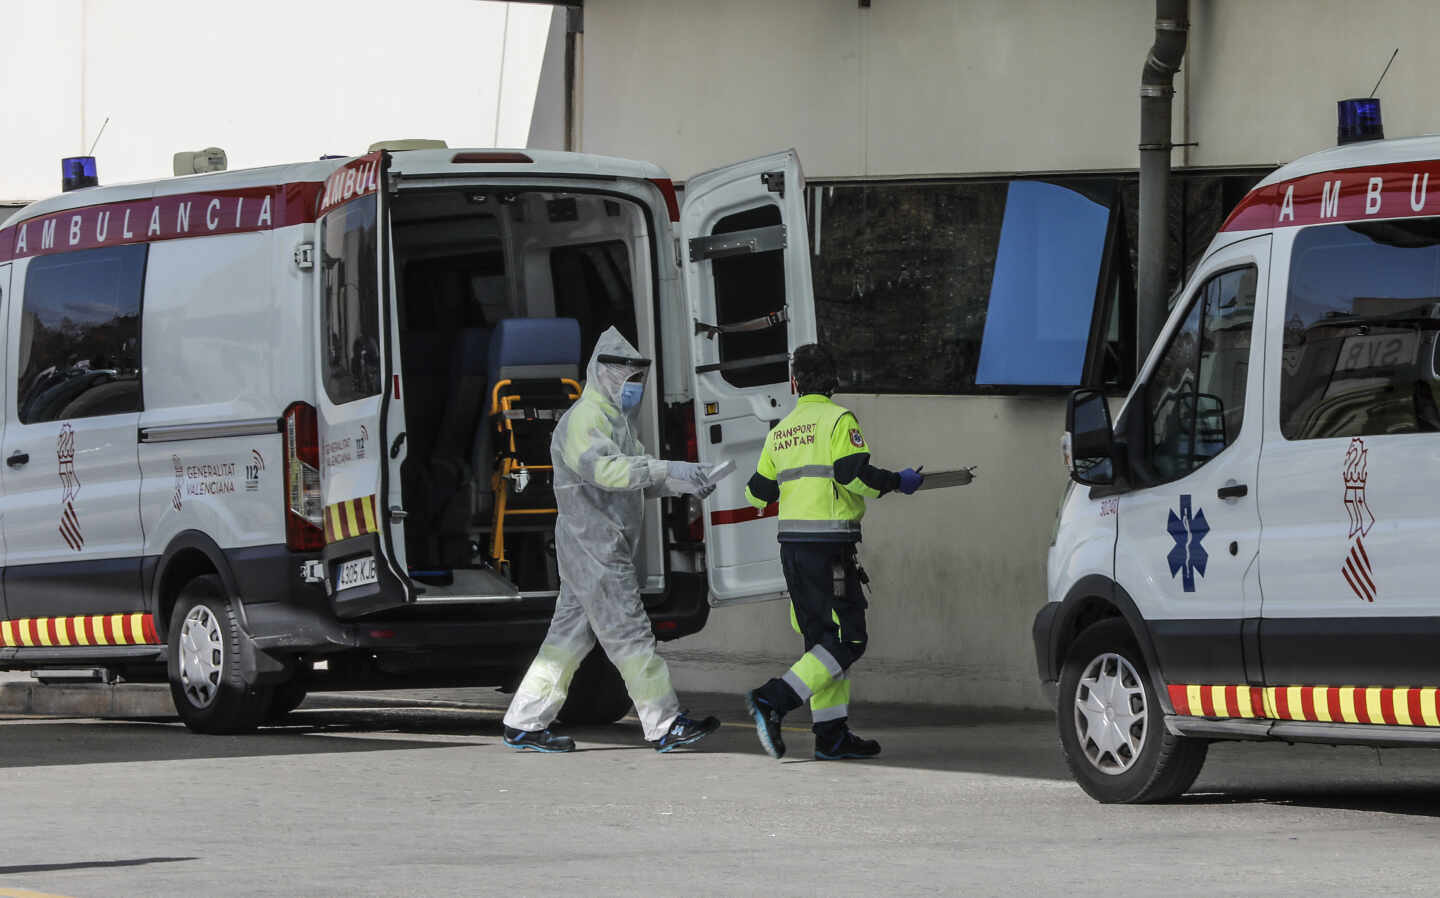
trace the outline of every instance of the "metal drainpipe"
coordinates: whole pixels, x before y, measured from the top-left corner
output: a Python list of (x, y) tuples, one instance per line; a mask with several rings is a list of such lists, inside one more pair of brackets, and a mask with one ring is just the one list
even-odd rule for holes
[(1186, 48), (1188, 29), (1188, 0), (1156, 0), (1155, 40), (1149, 52), (1143, 69), (1140, 91), (1140, 145), (1137, 299), (1137, 369), (1158, 336), (1167, 316), (1167, 203), (1172, 137), (1171, 115), (1174, 74), (1178, 71)]

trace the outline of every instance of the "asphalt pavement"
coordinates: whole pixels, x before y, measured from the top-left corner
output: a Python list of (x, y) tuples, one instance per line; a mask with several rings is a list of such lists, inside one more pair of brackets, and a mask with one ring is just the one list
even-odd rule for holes
[(0, 715), (0, 896), (360, 895), (1032, 895), (1431, 894), (1440, 883), (1435, 847), (1440, 825), (1440, 755), (1428, 751), (1229, 744), (1216, 746), (1193, 793), (1170, 805), (1134, 807), (1098, 806), (1069, 781), (1048, 719), (951, 710), (856, 708), (855, 728), (886, 746), (877, 762), (815, 763), (805, 720), (787, 734), (794, 756), (778, 763), (762, 754), (736, 696), (688, 696), (696, 713), (718, 712), (728, 725), (695, 750), (658, 755), (642, 742), (637, 723), (571, 729), (582, 750), (572, 755), (517, 754), (500, 744), (503, 696), (487, 690), (312, 697), (287, 725), (246, 736), (197, 737), (170, 719), (95, 720)]

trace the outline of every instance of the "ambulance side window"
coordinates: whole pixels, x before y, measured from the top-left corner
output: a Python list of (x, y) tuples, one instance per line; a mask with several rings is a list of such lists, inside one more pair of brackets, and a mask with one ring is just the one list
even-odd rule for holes
[(1440, 332), (1440, 219), (1430, 218), (1319, 226), (1300, 231), (1292, 248), (1280, 377), (1280, 423), (1283, 436), (1292, 440), (1440, 431), (1440, 358), (1436, 358)]
[(1185, 476), (1215, 457), (1237, 438), (1243, 423), (1258, 270), (1249, 266), (1217, 273), (1196, 291), (1191, 307), (1153, 371), (1146, 392), (1149, 425), (1147, 459), (1155, 483), (1165, 483)]
[(321, 276), (323, 280), (322, 320), (325, 388), (331, 400), (338, 405), (378, 394), (381, 389), (380, 281), (378, 263), (375, 196), (348, 202), (323, 218), (321, 240)]
[(136, 412), (142, 407), (140, 356), (140, 312), (148, 245), (140, 244), (42, 256), (31, 261), (25, 281), (19, 341), (17, 413), (23, 424)]

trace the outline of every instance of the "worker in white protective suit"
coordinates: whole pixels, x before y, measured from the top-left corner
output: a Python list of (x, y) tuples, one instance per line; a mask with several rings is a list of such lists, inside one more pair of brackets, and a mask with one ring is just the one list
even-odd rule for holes
[(687, 493), (706, 495), (713, 489), (706, 468), (696, 463), (660, 460), (646, 453), (636, 434), (636, 421), (650, 364), (613, 326), (600, 336), (588, 366), (584, 393), (557, 423), (551, 446), (556, 504), (555, 546), (561, 585), (548, 635), (517, 689), (504, 719), (504, 743), (517, 749), (550, 752), (574, 751), (574, 740), (548, 730), (565, 700), (572, 677), (597, 640), (622, 677), (642, 723), (645, 737), (662, 753), (700, 740), (720, 727), (718, 719), (691, 720), (680, 708), (665, 661), (656, 653), (656, 641), (640, 596), (636, 560), (640, 548), (646, 499)]

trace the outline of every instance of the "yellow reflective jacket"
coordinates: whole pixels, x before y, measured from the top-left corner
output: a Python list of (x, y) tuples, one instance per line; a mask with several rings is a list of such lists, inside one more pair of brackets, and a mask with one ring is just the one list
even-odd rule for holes
[(857, 542), (861, 537), (861, 521), (865, 512), (865, 497), (878, 497), (898, 487), (899, 474), (870, 466), (870, 451), (855, 416), (823, 394), (802, 395), (795, 409), (767, 433), (756, 472), (747, 484), (746, 499), (757, 508), (779, 501), (779, 541)]

